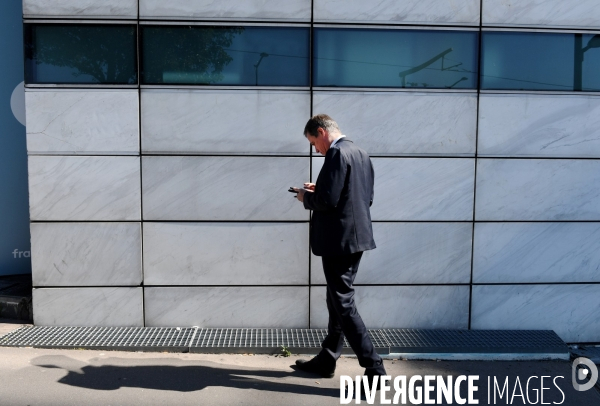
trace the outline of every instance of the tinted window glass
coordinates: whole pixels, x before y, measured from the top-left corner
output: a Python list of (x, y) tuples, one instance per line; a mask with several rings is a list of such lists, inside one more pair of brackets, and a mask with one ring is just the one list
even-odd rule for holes
[(477, 88), (477, 66), (478, 32), (440, 30), (433, 31), (423, 30), (349, 29), (316, 28), (315, 32), (314, 53), (314, 86), (426, 88)]
[(191, 26), (143, 26), (142, 31), (142, 82), (148, 84), (174, 84), (270, 86), (309, 86), (309, 28), (281, 27), (233, 27)]
[(137, 84), (136, 26), (132, 25), (53, 24), (28, 24), (25, 28), (25, 45), (26, 83), (39, 84)]
[(592, 91), (600, 90), (600, 35), (581, 34), (504, 32), (484, 32), (482, 36), (482, 52), (481, 85), (483, 89), (539, 90)]

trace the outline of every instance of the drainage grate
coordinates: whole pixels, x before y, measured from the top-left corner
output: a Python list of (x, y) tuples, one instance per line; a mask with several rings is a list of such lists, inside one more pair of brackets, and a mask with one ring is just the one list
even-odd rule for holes
[[(56, 327), (34, 326), (20, 328), (0, 338), (0, 346), (50, 348), (77, 348), (111, 350), (160, 351), (205, 353), (279, 353), (283, 345), (294, 353), (319, 353), (321, 343), (327, 335), (327, 329), (222, 329), (159, 327)], [(568, 354), (568, 347), (553, 331), (501, 330), (434, 330), (412, 329), (372, 329), (369, 333), (377, 352), (381, 354), (416, 353), (475, 354)], [(353, 354), (345, 340), (343, 354)]]
[(413, 329), (387, 329), (382, 331), (389, 343), (391, 353), (419, 353), (426, 352), (453, 353), (565, 353), (569, 350), (566, 345), (554, 331), (548, 330), (435, 330)]
[(18, 347), (29, 346), (40, 348), (74, 348), (97, 349), (109, 349), (131, 351), (163, 351), (186, 352), (196, 330), (192, 328), (124, 327), (70, 327), (48, 326), (36, 326), (34, 327), (23, 327), (0, 338), (0, 346), (14, 346)]

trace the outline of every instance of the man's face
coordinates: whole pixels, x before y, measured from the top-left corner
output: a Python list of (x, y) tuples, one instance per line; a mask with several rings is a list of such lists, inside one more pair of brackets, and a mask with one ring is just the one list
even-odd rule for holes
[(326, 154), (330, 146), (330, 142), (328, 140), (328, 133), (321, 128), (317, 129), (319, 135), (316, 137), (306, 133), (306, 137), (310, 143), (315, 148), (316, 152), (322, 155)]

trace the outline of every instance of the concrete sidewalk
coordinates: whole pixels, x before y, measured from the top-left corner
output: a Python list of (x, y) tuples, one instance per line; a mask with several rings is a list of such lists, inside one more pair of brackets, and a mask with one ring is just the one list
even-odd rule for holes
[[(103, 351), (55, 350), (24, 348), (0, 348), (0, 406), (75, 405), (336, 405), (340, 404), (340, 374), (355, 376), (363, 373), (355, 358), (343, 358), (339, 360), (335, 378), (322, 380), (291, 368), (297, 356), (286, 358), (281, 356), (253, 355), (116, 352)], [(571, 363), (563, 361), (517, 362), (449, 361), (418, 361), (386, 360), (387, 372), (393, 377), (406, 374), (408, 380), (412, 375), (479, 375), (478, 390), (475, 397), (482, 404), (506, 404), (506, 393), (502, 400), (497, 396), (496, 403), (487, 401), (487, 379), (494, 376), (503, 386), (505, 378), (509, 377), (508, 392), (511, 396), (518, 376), (525, 393), (527, 379), (531, 376), (552, 376), (544, 381), (544, 403), (561, 402), (564, 394), (564, 405), (591, 406), (600, 405), (600, 395), (595, 388), (585, 392), (575, 392), (571, 383)], [(540, 388), (540, 379), (534, 379), (528, 391), (532, 402)], [(19, 325), (0, 325), (0, 335)], [(512, 404), (523, 404), (521, 397), (516, 397)], [(466, 384), (461, 389), (461, 396), (466, 397)], [(556, 376), (564, 376), (556, 379), (559, 389), (552, 383)], [(376, 404), (380, 404), (378, 393)]]

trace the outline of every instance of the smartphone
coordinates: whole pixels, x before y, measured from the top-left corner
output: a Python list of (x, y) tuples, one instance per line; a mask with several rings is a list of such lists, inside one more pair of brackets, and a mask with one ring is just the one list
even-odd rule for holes
[(291, 186), (288, 190), (288, 192), (297, 193), (298, 193), (295, 189), (294, 191), (292, 187)]

